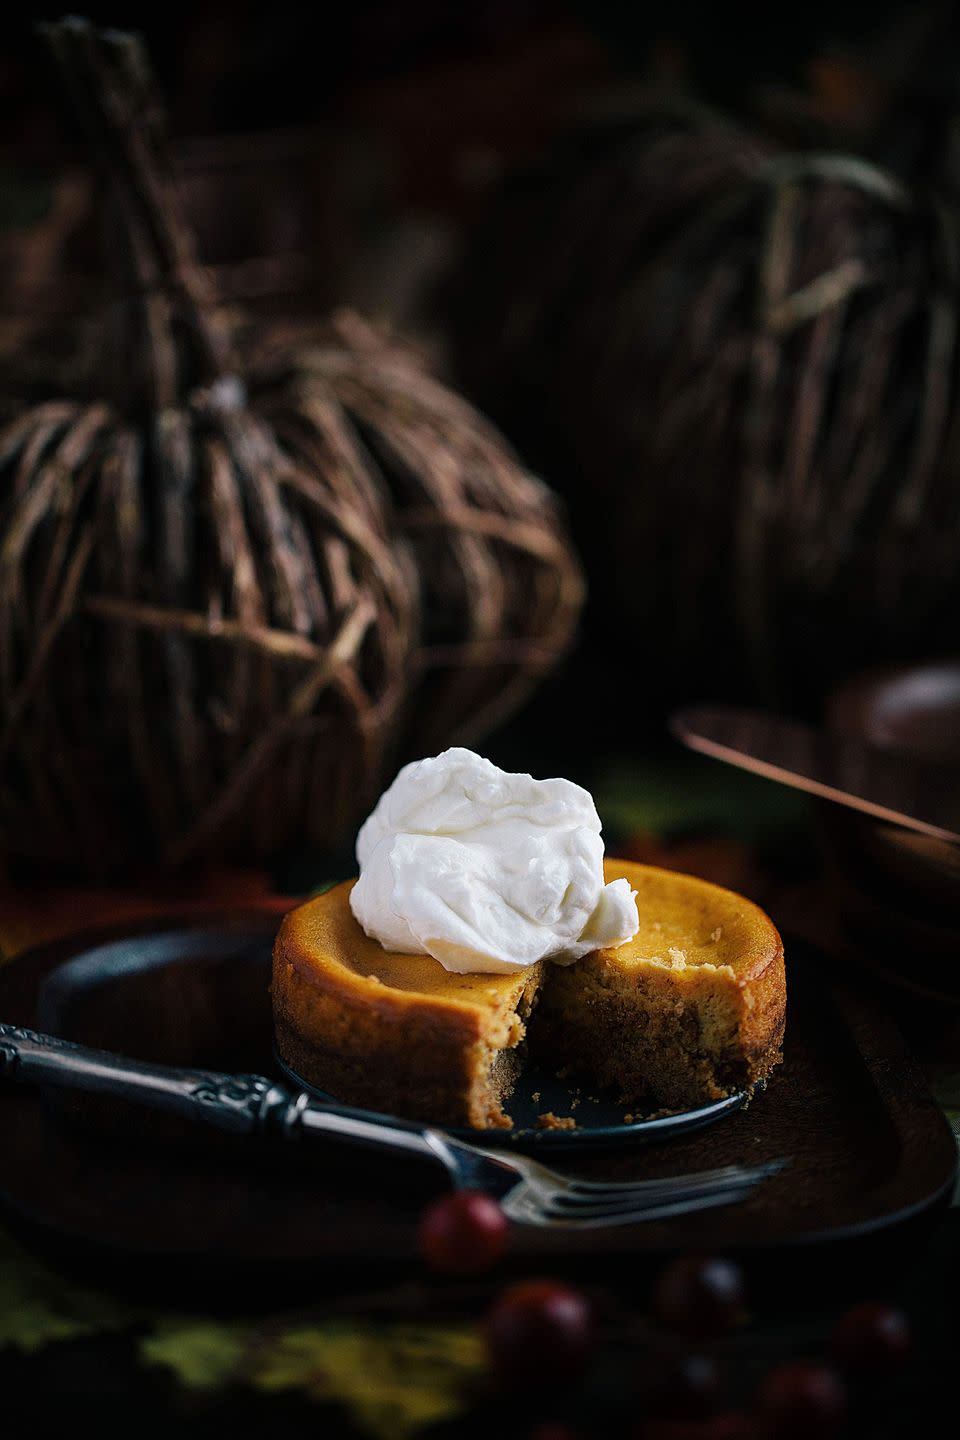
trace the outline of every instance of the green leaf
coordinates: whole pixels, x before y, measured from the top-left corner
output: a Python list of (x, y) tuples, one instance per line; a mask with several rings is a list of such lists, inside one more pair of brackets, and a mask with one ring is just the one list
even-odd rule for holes
[(25, 1352), (33, 1352), (50, 1343), (129, 1328), (140, 1318), (136, 1309), (120, 1300), (74, 1283), (48, 1269), (19, 1246), (10, 1235), (0, 1229), (0, 1347), (13, 1346)]
[(426, 1425), (457, 1415), (466, 1404), (471, 1386), (484, 1367), (481, 1342), (473, 1330), (409, 1326), (346, 1326), (341, 1324), (306, 1327), (283, 1335), (274, 1346), (262, 1352), (251, 1381), (263, 1390), (300, 1389), (318, 1399), (339, 1401), (349, 1410), (357, 1424), (379, 1440), (402, 1440)]
[(466, 1405), (471, 1387), (484, 1368), (482, 1346), (475, 1331), (463, 1328), (330, 1322), (300, 1324), (287, 1330), (273, 1326), (239, 1325), (182, 1317), (168, 1317), (140, 1342), (140, 1354), (147, 1363), (167, 1366), (186, 1387), (200, 1389), (240, 1383), (268, 1392), (296, 1390), (313, 1399), (343, 1405), (357, 1425), (378, 1440), (406, 1440), (424, 1426), (457, 1415)]
[(214, 1388), (229, 1382), (238, 1370), (249, 1343), (250, 1327), (199, 1320), (170, 1317), (159, 1322), (153, 1333), (140, 1342), (140, 1356), (146, 1363), (162, 1365), (173, 1371), (180, 1382), (188, 1388), (201, 1389)]

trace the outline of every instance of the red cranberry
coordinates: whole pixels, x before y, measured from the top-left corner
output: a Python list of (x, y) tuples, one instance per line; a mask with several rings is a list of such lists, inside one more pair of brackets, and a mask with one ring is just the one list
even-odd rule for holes
[(833, 1334), (832, 1347), (834, 1357), (838, 1364), (852, 1376), (870, 1377), (892, 1372), (902, 1366), (911, 1350), (912, 1339), (909, 1321), (901, 1310), (880, 1302), (865, 1302), (850, 1309), (842, 1316)]
[(684, 1258), (671, 1263), (661, 1273), (654, 1292), (654, 1309), (661, 1322), (670, 1329), (689, 1335), (707, 1336), (719, 1333), (735, 1324), (742, 1313), (745, 1292), (742, 1272), (736, 1264), (719, 1258)]
[(444, 1196), (429, 1206), (422, 1216), (418, 1233), (419, 1249), (431, 1267), (444, 1273), (462, 1275), (477, 1274), (490, 1268), (502, 1258), (507, 1248), (509, 1222), (497, 1202), (482, 1192), (465, 1190)]
[(827, 1440), (838, 1432), (846, 1411), (846, 1396), (842, 1382), (832, 1369), (812, 1362), (798, 1361), (785, 1364), (769, 1373), (761, 1385), (758, 1398), (761, 1415), (773, 1440), (809, 1440), (812, 1435), (819, 1440)]
[(485, 1331), (487, 1345), (494, 1370), (504, 1384), (528, 1387), (546, 1381), (552, 1384), (574, 1378), (583, 1369), (593, 1344), (594, 1334), (592, 1308), (583, 1293), (561, 1283), (543, 1280), (522, 1282), (506, 1288), (494, 1302), (486, 1317)]

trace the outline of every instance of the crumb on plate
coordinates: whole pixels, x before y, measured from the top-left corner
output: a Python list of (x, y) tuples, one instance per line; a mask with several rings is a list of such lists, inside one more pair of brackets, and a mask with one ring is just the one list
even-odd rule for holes
[(551, 1111), (538, 1115), (536, 1122), (536, 1128), (540, 1130), (572, 1130), (577, 1128), (577, 1123), (573, 1116), (558, 1116)]

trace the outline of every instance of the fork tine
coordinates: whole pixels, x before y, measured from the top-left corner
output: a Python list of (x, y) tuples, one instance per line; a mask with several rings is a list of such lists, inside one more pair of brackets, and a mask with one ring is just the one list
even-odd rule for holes
[(660, 1194), (676, 1196), (726, 1184), (735, 1184), (744, 1179), (763, 1179), (781, 1171), (790, 1162), (786, 1157), (751, 1167), (732, 1165), (708, 1171), (694, 1172), (686, 1175), (630, 1182), (597, 1182), (564, 1176), (561, 1182), (564, 1196), (581, 1197), (586, 1201), (632, 1197), (636, 1200), (654, 1199)]
[(671, 1196), (664, 1194), (648, 1201), (632, 1201), (625, 1199), (595, 1203), (573, 1204), (560, 1203), (557, 1198), (544, 1202), (544, 1211), (552, 1218), (593, 1218), (641, 1213), (655, 1213), (679, 1205), (695, 1205), (703, 1199), (711, 1203), (720, 1203), (720, 1198), (728, 1193), (738, 1196), (756, 1189), (762, 1181), (750, 1178), (739, 1185), (709, 1188), (684, 1196)]
[(753, 1181), (738, 1187), (707, 1191), (703, 1194), (638, 1206), (629, 1206), (615, 1210), (561, 1212), (555, 1213), (548, 1207), (545, 1213), (546, 1224), (560, 1228), (594, 1228), (666, 1219), (671, 1217), (736, 1203), (749, 1197), (761, 1182)]
[(727, 1189), (737, 1190), (746, 1185), (758, 1185), (772, 1173), (769, 1165), (751, 1168), (729, 1167), (726, 1174), (719, 1172), (707, 1172), (698, 1176), (683, 1177), (683, 1183), (657, 1182), (642, 1188), (643, 1182), (631, 1191), (627, 1189), (606, 1194), (596, 1193), (586, 1194), (564, 1191), (545, 1197), (547, 1204), (569, 1213), (593, 1211), (597, 1213), (634, 1208), (640, 1205), (654, 1205), (706, 1194), (719, 1193)]

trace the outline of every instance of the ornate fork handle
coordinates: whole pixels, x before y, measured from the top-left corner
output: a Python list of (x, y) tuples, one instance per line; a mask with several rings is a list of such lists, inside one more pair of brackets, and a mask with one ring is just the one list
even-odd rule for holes
[(47, 1084), (138, 1101), (161, 1111), (204, 1122), (224, 1131), (249, 1134), (266, 1132), (291, 1134), (299, 1131), (302, 1113), (310, 1098), (304, 1093), (296, 1094), (264, 1076), (175, 1068), (137, 1061), (15, 1026), (0, 1023), (0, 1078), (24, 1083)]
[(345, 1108), (314, 1102), (306, 1091), (295, 1091), (262, 1076), (163, 1066), (139, 1061), (7, 1024), (0, 1024), (0, 1079), (110, 1095), (237, 1134), (278, 1134), (290, 1139), (313, 1134), (330, 1139), (408, 1152), (445, 1164), (442, 1142), (429, 1131), (414, 1123), (374, 1117)]

